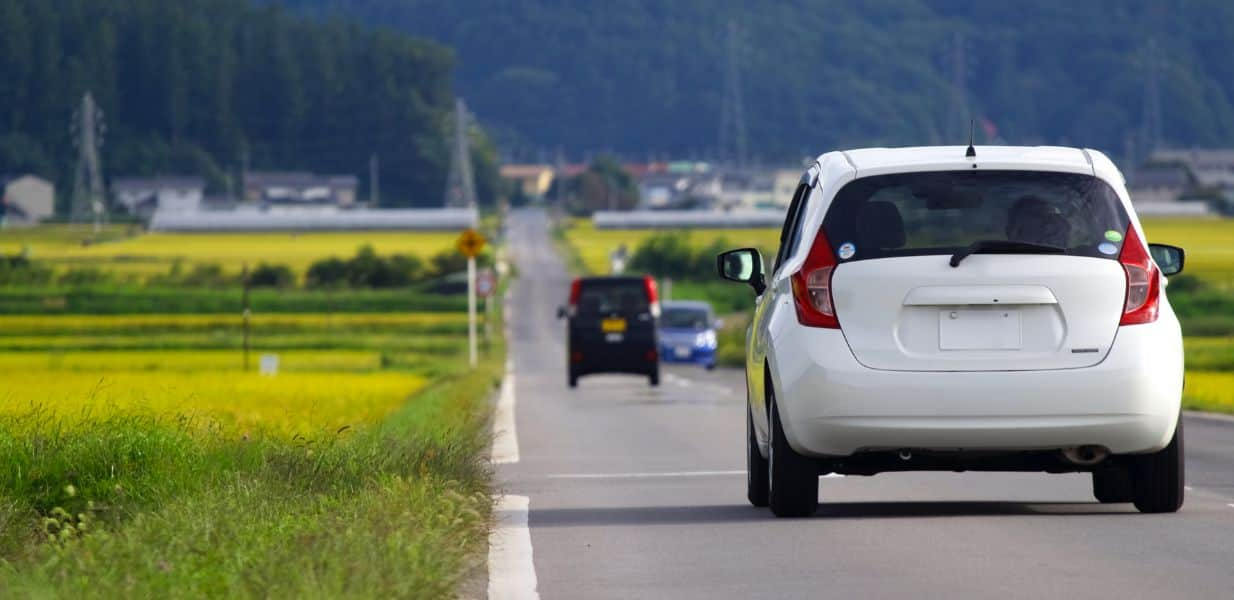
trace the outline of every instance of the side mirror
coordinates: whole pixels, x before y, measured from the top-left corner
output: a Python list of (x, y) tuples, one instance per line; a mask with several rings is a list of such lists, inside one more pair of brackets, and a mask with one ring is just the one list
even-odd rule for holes
[(1168, 277), (1181, 273), (1183, 271), (1185, 260), (1185, 253), (1182, 248), (1170, 245), (1149, 243), (1149, 249), (1151, 257), (1161, 270), (1164, 275)]
[(718, 330), (722, 329), (724, 325), (724, 321), (720, 318), (715, 318), (712, 325), (714, 329)]
[(717, 257), (717, 270), (720, 277), (724, 279), (749, 284), (755, 291), (759, 296), (766, 290), (766, 284), (762, 266), (762, 257), (758, 250), (753, 248), (742, 248), (721, 253)]
[(556, 313), (557, 319), (562, 319), (566, 318), (568, 314), (567, 310), (565, 306), (559, 306)]

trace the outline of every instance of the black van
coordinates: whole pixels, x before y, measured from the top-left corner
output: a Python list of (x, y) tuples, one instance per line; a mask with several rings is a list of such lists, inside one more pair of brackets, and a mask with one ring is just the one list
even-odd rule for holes
[(647, 375), (652, 386), (659, 385), (658, 328), (659, 306), (655, 281), (650, 276), (636, 277), (580, 277), (573, 281), (568, 306), (559, 309), (559, 317), (568, 319), (568, 341), (567, 369), (569, 387), (576, 387), (579, 376), (596, 373), (629, 373)]

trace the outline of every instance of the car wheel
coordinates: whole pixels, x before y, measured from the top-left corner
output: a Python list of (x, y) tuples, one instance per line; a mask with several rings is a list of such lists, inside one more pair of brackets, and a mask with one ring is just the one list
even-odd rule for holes
[(578, 384), (578, 376), (572, 369), (568, 374), (568, 386), (571, 388), (576, 388)]
[(707, 363), (704, 368), (708, 371), (712, 371), (716, 368), (716, 364), (714, 363)]
[(1180, 417), (1173, 439), (1167, 447), (1155, 453), (1135, 457), (1132, 469), (1132, 476), (1134, 496), (1133, 501), (1136, 508), (1143, 513), (1166, 513), (1175, 512), (1181, 508), (1184, 500), (1184, 462), (1183, 423)]
[(761, 455), (758, 445), (749, 405), (747, 404), (746, 432), (747, 460), (747, 498), (752, 505), (758, 507), (768, 507), (769, 486), (768, 475), (769, 468), (768, 460)]
[(817, 510), (818, 498), (818, 476), (813, 464), (809, 459), (798, 454), (790, 447), (784, 434), (773, 389), (768, 384), (767, 391), (767, 399), (771, 407), (771, 435), (768, 464), (769, 482), (768, 503), (773, 513), (778, 517), (804, 517), (812, 515)]
[(659, 371), (658, 369), (654, 369), (648, 376), (650, 386), (654, 387), (658, 386), (660, 382)]
[(1097, 470), (1092, 473), (1093, 493), (1096, 499), (1102, 503), (1122, 503), (1133, 502), (1134, 496), (1131, 474), (1126, 467), (1112, 467)]

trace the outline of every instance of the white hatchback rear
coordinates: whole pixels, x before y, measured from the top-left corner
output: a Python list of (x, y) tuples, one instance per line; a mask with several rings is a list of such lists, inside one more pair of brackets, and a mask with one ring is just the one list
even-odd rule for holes
[(1022, 470), (1094, 473), (1094, 494), (1104, 502), (1133, 502), (1145, 512), (1174, 512), (1182, 503), (1182, 450), (1179, 414), (1184, 370), (1180, 328), (1164, 294), (1165, 276), (1182, 270), (1183, 251), (1171, 246), (1149, 246), (1129, 200), (1120, 172), (1099, 152), (1065, 148), (933, 147), (825, 153), (802, 177), (782, 231), (780, 249), (768, 272), (754, 249), (733, 250), (718, 257), (721, 276), (752, 284), (759, 296), (747, 346), (749, 500), (785, 516), (811, 514), (817, 505), (817, 475), (828, 472), (860, 474), (908, 470)]

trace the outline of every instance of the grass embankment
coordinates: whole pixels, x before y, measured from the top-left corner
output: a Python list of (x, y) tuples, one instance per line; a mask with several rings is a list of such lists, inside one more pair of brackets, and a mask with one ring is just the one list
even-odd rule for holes
[[(1183, 324), (1188, 374), (1184, 403), (1187, 408), (1234, 413), (1234, 331), (1234, 219), (1145, 219), (1143, 224), (1151, 241), (1181, 245), (1187, 250), (1186, 277), (1171, 280), (1170, 301)], [(712, 279), (712, 273), (704, 273), (696, 280), (672, 282), (672, 298), (706, 300), (724, 317), (725, 325), (719, 336), (719, 360), (722, 365), (739, 366), (744, 364), (744, 342), (754, 297), (748, 288)], [(604, 273), (609, 269), (609, 253), (623, 243), (633, 253), (643, 240), (658, 232), (654, 230), (596, 230), (589, 221), (573, 219), (560, 224), (556, 232), (564, 249), (572, 254), (571, 260), (581, 272)], [(728, 240), (732, 247), (749, 246), (762, 248), (766, 254), (777, 247), (778, 229), (731, 230), (696, 229), (669, 233), (684, 235), (692, 248), (701, 249), (719, 239)]]
[(428, 387), (379, 423), (292, 437), (273, 432), (246, 434), (228, 427), (206, 428), (144, 414), (101, 416), (68, 424), (34, 415), (6, 418), (0, 431), (0, 553), (7, 562), (0, 571), (0, 596), (163, 597), (441, 597), (450, 595), (485, 539), (490, 508), (488, 470), (481, 457), (485, 444), (486, 398), (500, 373), (500, 361), (493, 357), (478, 371)]
[(470, 371), (465, 367), (465, 316), (451, 313), (257, 315), (253, 318), (253, 369), (260, 354), (279, 348), (279, 375), (264, 376), (242, 370), (239, 317), (231, 315), (0, 316), (0, 392), (0, 597), (444, 597), (479, 564), (490, 516), (490, 474), (482, 455), (487, 445), (487, 400), (502, 371), (503, 342), (486, 345), (481, 369)]

